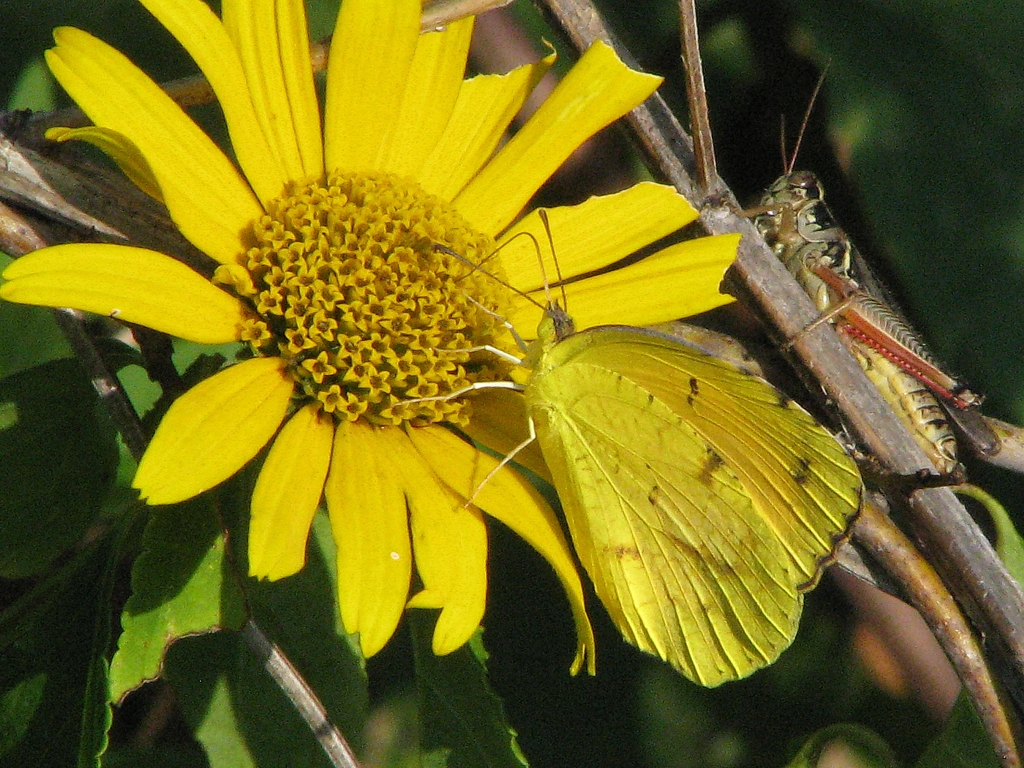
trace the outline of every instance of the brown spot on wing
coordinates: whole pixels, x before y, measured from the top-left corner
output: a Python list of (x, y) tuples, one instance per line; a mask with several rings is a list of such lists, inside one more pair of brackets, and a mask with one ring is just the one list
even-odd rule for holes
[(792, 476), (796, 483), (801, 486), (807, 483), (809, 479), (809, 472), (811, 463), (809, 459), (805, 457), (799, 457), (797, 461), (797, 468), (793, 471)]
[(629, 559), (640, 560), (641, 556), (639, 550), (636, 546), (622, 545), (612, 546), (605, 549), (614, 559), (619, 560)]
[(709, 446), (707, 449), (701, 469), (697, 476), (697, 480), (704, 485), (709, 487), (713, 485), (715, 472), (724, 464), (724, 459)]

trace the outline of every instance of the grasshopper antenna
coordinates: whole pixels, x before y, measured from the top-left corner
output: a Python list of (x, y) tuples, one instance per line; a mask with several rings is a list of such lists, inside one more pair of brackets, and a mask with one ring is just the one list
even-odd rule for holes
[(786, 176), (792, 173), (812, 111), (825, 80), (830, 64), (826, 64), (819, 77), (803, 117), (792, 154), (787, 160), (786, 153), (785, 130), (785, 121), (782, 117), (782, 128), (780, 132), (784, 170)]

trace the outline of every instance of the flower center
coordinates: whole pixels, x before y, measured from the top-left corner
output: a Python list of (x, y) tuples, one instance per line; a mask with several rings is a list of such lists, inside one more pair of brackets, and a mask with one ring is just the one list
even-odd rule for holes
[(384, 173), (334, 173), (323, 183), (313, 183), (273, 202), (266, 214), (253, 223), (252, 245), (237, 264), (219, 267), (213, 280), (228, 285), (253, 308), (254, 316), (246, 322), (242, 336), (258, 355), (284, 357), (301, 396), (317, 401), (322, 409), (340, 419), (365, 418), (375, 424), (417, 426), (443, 421), (464, 425), (469, 418), (468, 398), (439, 399), (479, 382), (506, 379), (511, 365), (489, 351), (474, 351), (485, 345), (509, 349), (511, 341), (498, 317), (508, 313), (508, 288), (492, 275), (501, 268), (496, 259), (487, 259), (484, 272), (473, 268), (494, 252), (493, 240), (473, 230), (451, 205), (426, 192), (411, 180)]

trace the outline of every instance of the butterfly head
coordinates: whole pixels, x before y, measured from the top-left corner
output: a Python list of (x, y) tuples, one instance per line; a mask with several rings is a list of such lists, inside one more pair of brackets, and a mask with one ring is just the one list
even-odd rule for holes
[(556, 303), (552, 303), (545, 309), (545, 319), (542, 323), (550, 322), (551, 332), (555, 341), (560, 341), (576, 332), (574, 322), (570, 315), (560, 306)]

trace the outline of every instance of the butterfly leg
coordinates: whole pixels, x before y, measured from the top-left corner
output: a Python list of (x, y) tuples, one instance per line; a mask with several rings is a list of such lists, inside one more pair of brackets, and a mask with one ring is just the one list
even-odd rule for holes
[(413, 404), (425, 402), (448, 401), (465, 395), (473, 391), (485, 389), (509, 389), (522, 391), (524, 386), (510, 381), (494, 381), (492, 382), (477, 382), (445, 395), (439, 395), (427, 397), (415, 398), (403, 400), (395, 404)]
[[(525, 354), (528, 348), (528, 344), (523, 340), (514, 327), (506, 318), (488, 308), (471, 296), (467, 295), (466, 298), (473, 304), (486, 314), (499, 321), (508, 331), (515, 341), (520, 350)], [(487, 348), (511, 360), (521, 365), (521, 360), (515, 358), (505, 353), (499, 351), (492, 348)]]
[(481, 345), (472, 347), (460, 349), (443, 349), (437, 350), (440, 354), (451, 353), (460, 354), (478, 352), (488, 352), (515, 365), (519, 366), (523, 365), (523, 359), (511, 354), (491, 345)]
[(528, 430), (528, 434), (527, 438), (510, 450), (500, 461), (481, 481), (471, 495), (466, 501), (464, 506), (468, 507), (472, 505), (480, 492), (493, 477), (502, 469), (514, 460), (515, 456), (527, 447), (537, 439), (535, 424), (532, 418), (527, 418)]

